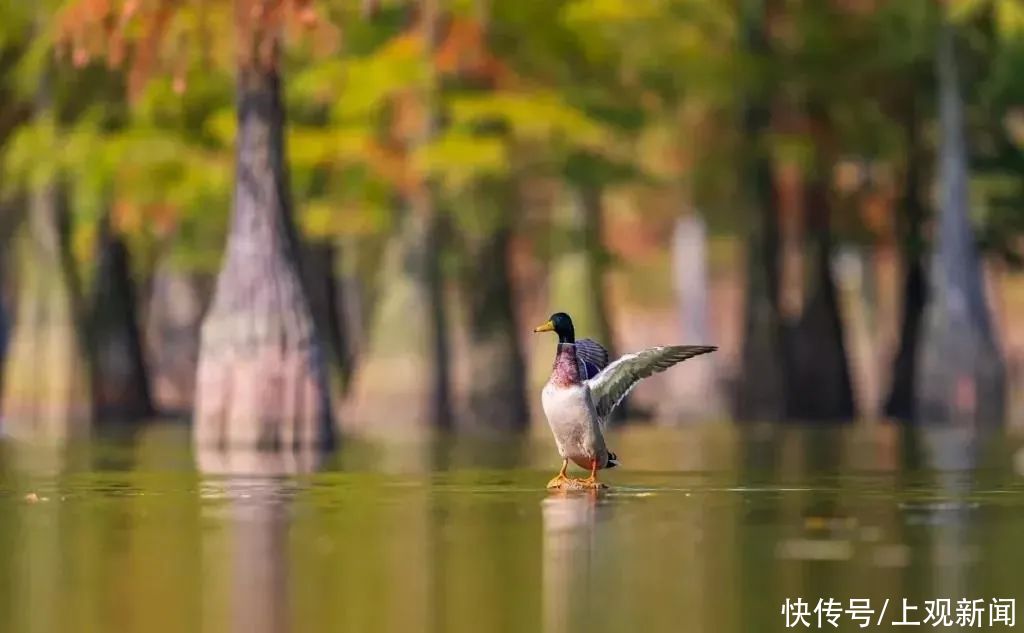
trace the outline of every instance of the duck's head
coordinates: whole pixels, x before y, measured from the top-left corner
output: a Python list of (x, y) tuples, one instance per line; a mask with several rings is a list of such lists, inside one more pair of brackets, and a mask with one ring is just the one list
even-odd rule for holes
[(535, 328), (533, 332), (545, 332), (552, 331), (558, 334), (560, 343), (575, 343), (573, 323), (568, 314), (561, 312), (552, 315), (547, 322)]

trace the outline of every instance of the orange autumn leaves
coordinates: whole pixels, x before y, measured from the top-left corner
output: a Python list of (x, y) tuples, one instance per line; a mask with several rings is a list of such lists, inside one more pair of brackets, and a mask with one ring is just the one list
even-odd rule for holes
[[(296, 48), (288, 64), (301, 60), (299, 68), (354, 59), (342, 51), (339, 15), (362, 19), (355, 13), (347, 14), (342, 4), (307, 0), (65, 0), (56, 4), (53, 37), (57, 59), (77, 68), (100, 62), (123, 75), (129, 104), (151, 109), (152, 96), (141, 99), (152, 80), (161, 79), (184, 99), (197, 81), (250, 65), (274, 67), (281, 63), (282, 44)], [(330, 121), (325, 128), (303, 128), (300, 121), (291, 121), (290, 134), (299, 142), (315, 133), (317, 147), (338, 136), (362, 139), (354, 150), (350, 143), (320, 151), (314, 168), (335, 171), (355, 164), (400, 196), (423, 194), (436, 169), (424, 165), (424, 157), (438, 141), (438, 132), (430, 129), (443, 99), (441, 79), (453, 78), (491, 89), (506, 85), (512, 74), (488, 49), (482, 21), (468, 15), (444, 13), (427, 18), (412, 1), (404, 9), (411, 19), (405, 28), (395, 33), (378, 51), (401, 50), (406, 64), (422, 66), (424, 74), (402, 83), (373, 99), (372, 107), (352, 118)], [(155, 201), (114, 185), (116, 225), (130, 233), (148, 229), (159, 234), (170, 234), (182, 212), (172, 200)], [(339, 91), (330, 89), (342, 103), (362, 89), (355, 78), (341, 78)], [(226, 135), (218, 135), (219, 146), (226, 149), (233, 140), (233, 124), (224, 119)], [(356, 201), (334, 199), (332, 206), (341, 209)], [(186, 155), (209, 154), (210, 148), (197, 147)], [(133, 174), (132, 165), (121, 165), (118, 174)], [(424, 34), (435, 33), (432, 44)], [(189, 148), (193, 139), (180, 139)], [(450, 154), (451, 144), (440, 143)], [(425, 20), (433, 21), (425, 30)]]
[[(208, 61), (223, 56), (210, 54), (211, 50), (223, 46), (225, 28), (230, 26), (234, 35), (235, 62), (243, 66), (255, 63), (270, 67), (279, 63), (275, 49), (284, 35), (315, 40), (322, 55), (338, 53), (340, 38), (338, 27), (321, 17), (312, 0), (69, 0), (57, 12), (55, 42), (58, 56), (81, 68), (97, 59), (103, 59), (112, 68), (128, 67), (129, 96), (137, 95), (147, 80), (157, 73), (170, 73), (174, 78), (176, 88), (184, 91), (189, 59), (197, 55)], [(432, 60), (437, 72), (441, 74), (497, 80), (509, 74), (504, 65), (487, 51), (483, 26), (479, 21), (460, 16), (447, 18), (444, 36), (433, 52)], [(420, 32), (410, 31), (396, 37), (420, 39)]]
[[(82, 67), (98, 59), (104, 60), (110, 68), (126, 68), (129, 100), (137, 97), (149, 79), (158, 74), (170, 74), (176, 92), (184, 92), (191, 63), (197, 61), (206, 65), (251, 64), (277, 64), (277, 48), (281, 34), (307, 33), (322, 46), (337, 48), (337, 30), (326, 21), (320, 19), (311, 0), (69, 0), (59, 10), (56, 17), (55, 45), (58, 57), (69, 61), (76, 67)], [(227, 28), (232, 30), (234, 38), (221, 37)]]

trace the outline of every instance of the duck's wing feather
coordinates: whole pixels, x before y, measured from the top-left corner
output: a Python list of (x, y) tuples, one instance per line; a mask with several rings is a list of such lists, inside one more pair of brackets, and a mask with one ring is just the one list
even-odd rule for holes
[(596, 377), (600, 371), (608, 365), (609, 361), (609, 353), (602, 345), (591, 339), (579, 339), (576, 343), (576, 351), (578, 360), (582, 364), (584, 372), (583, 377), (587, 379)]
[(695, 356), (715, 351), (718, 347), (710, 346), (665, 346), (646, 349), (636, 353), (624, 355), (609, 365), (594, 377), (585, 382), (590, 388), (597, 414), (602, 420), (607, 417), (641, 379), (663, 371), (678, 363)]

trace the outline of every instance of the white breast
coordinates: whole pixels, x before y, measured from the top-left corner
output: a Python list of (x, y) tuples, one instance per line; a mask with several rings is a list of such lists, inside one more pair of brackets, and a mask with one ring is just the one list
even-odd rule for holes
[(588, 396), (587, 387), (581, 384), (569, 387), (561, 387), (553, 385), (549, 382), (542, 391), (542, 406), (555, 439), (561, 456), (572, 459), (592, 457), (597, 449), (597, 439), (596, 414)]

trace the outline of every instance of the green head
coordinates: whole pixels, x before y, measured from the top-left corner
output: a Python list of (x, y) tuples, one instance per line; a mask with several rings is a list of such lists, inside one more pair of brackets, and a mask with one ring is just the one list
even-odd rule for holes
[(552, 315), (547, 322), (535, 328), (533, 332), (545, 332), (552, 331), (558, 334), (560, 343), (575, 343), (574, 329), (572, 321), (568, 314), (561, 312)]

